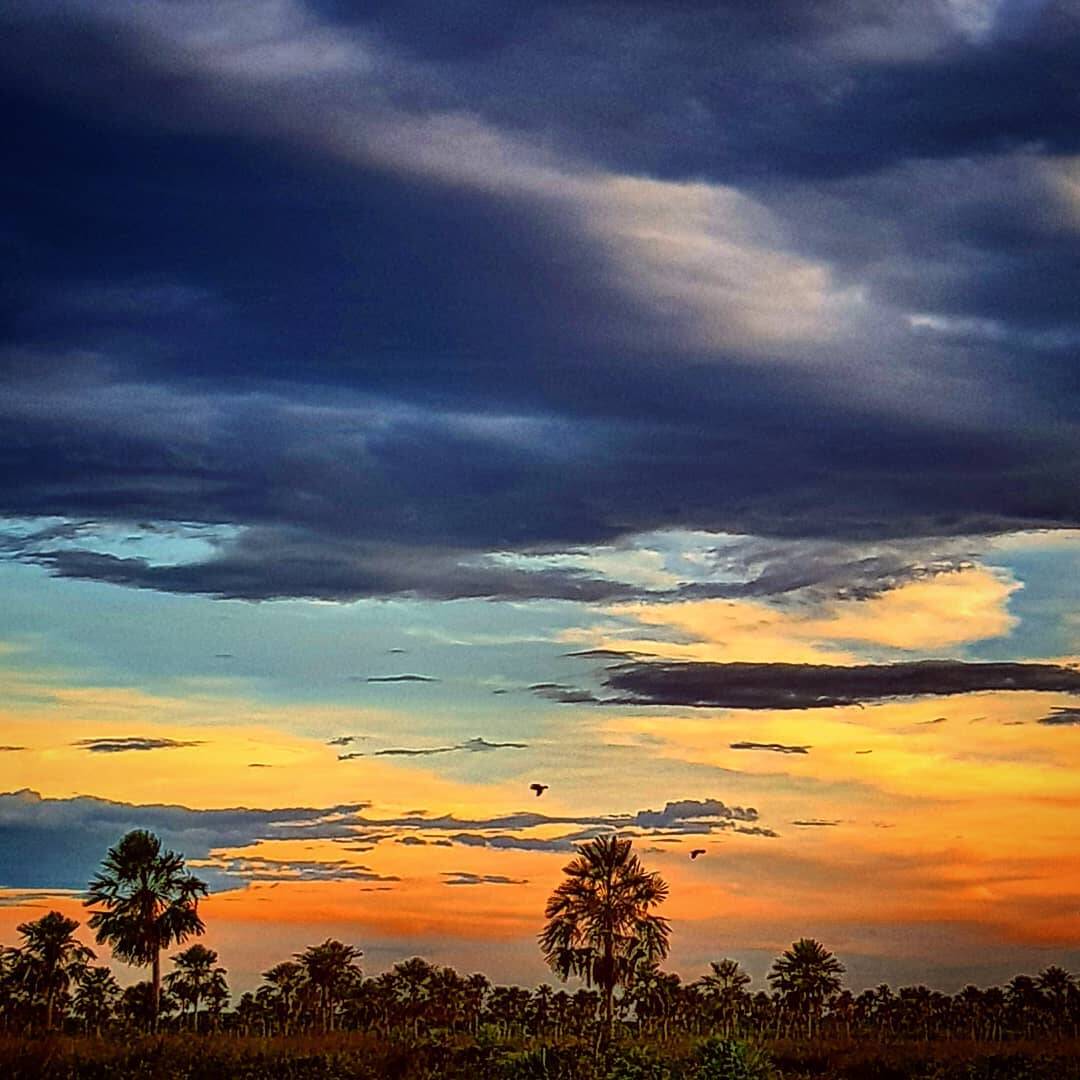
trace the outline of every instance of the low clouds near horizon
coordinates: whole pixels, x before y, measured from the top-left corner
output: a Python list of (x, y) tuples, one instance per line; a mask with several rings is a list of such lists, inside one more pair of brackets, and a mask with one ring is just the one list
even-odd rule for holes
[[(160, 836), (165, 846), (183, 853), (214, 889), (234, 888), (248, 881), (351, 880), (393, 883), (395, 875), (383, 875), (365, 865), (332, 856), (322, 860), (273, 856), (246, 850), (266, 841), (328, 841), (336, 850), (367, 851), (380, 842), (393, 839), (406, 846), (455, 844), (507, 851), (573, 852), (575, 843), (612, 831), (643, 838), (659, 831), (690, 836), (730, 831), (769, 838), (777, 834), (758, 824), (758, 810), (728, 805), (717, 799), (669, 801), (661, 810), (643, 810), (632, 814), (562, 815), (524, 811), (482, 819), (417, 812), (400, 817), (375, 817), (364, 813), (367, 803), (318, 808), (285, 808), (269, 810), (238, 808), (202, 810), (176, 805), (140, 805), (85, 796), (64, 799), (44, 798), (32, 790), (0, 793), (0, 887), (19, 889), (78, 889), (95, 873), (106, 852), (130, 829), (147, 828)], [(529, 829), (563, 827), (562, 835), (529, 836)]]

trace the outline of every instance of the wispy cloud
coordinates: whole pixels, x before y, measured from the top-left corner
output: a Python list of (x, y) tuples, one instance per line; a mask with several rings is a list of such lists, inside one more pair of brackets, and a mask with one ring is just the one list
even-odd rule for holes
[(729, 744), (731, 749), (738, 750), (758, 750), (769, 751), (784, 754), (799, 754), (804, 755), (809, 753), (811, 747), (803, 745), (791, 745), (776, 743), (766, 743), (747, 741), (740, 741)]
[(166, 749), (188, 748), (203, 745), (203, 741), (184, 741), (161, 737), (95, 737), (76, 741), (72, 744), (93, 753), (117, 753), (133, 751), (148, 751)]
[(1080, 726), (1080, 707), (1056, 707), (1046, 716), (1039, 719), (1040, 724), (1048, 726)]
[(515, 879), (501, 875), (481, 875), (462, 871), (444, 872), (445, 879), (444, 884), (450, 886), (469, 886), (493, 884), (498, 885), (523, 885), (528, 884), (528, 879)]
[(415, 674), (399, 674), (401, 675), (381, 676), (371, 676), (364, 678), (364, 681), (370, 683), (424, 683), (439, 682), (438, 678), (430, 676)]
[(349, 760), (361, 757), (398, 756), (423, 756), (438, 755), (457, 752), (480, 753), (504, 749), (525, 749), (529, 744), (514, 742), (493, 742), (480, 737), (473, 737), (461, 743), (448, 746), (416, 748), (389, 748), (368, 752), (355, 751), (339, 755), (339, 760)]
[(233, 857), (212, 857), (189, 860), (189, 865), (199, 870), (212, 869), (228, 876), (246, 881), (358, 881), (397, 882), (401, 880), (399, 876), (378, 874), (368, 867), (342, 860), (331, 860), (325, 861), (276, 859), (257, 856)]

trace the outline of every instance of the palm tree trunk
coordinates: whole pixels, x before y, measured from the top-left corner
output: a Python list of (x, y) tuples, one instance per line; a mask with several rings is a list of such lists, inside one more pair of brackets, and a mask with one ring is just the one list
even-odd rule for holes
[(50, 986), (46, 994), (46, 1030), (51, 1032), (53, 1025), (54, 997), (54, 990)]
[(155, 945), (152, 962), (152, 996), (151, 1003), (152, 1007), (151, 1030), (155, 1035), (158, 1031), (160, 1004), (161, 978), (160, 955), (160, 948)]

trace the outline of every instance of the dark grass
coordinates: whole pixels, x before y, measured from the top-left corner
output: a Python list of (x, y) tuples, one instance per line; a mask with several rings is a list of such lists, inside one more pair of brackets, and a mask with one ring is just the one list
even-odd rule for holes
[[(336, 1034), (264, 1038), (229, 1035), (95, 1038), (60, 1036), (24, 1038), (0, 1035), (0, 1078), (8, 1080), (326, 1080), (545, 1080), (743, 1080), (742, 1075), (715, 1071), (701, 1048), (703, 1040), (675, 1039), (662, 1043), (650, 1040), (620, 1042), (609, 1054), (596, 1057), (588, 1042), (541, 1043), (535, 1040), (496, 1042), (465, 1037), (393, 1041), (366, 1034)], [(862, 1041), (765, 1041), (757, 1043), (771, 1062), (776, 1080), (1080, 1080), (1080, 1041), (982, 1043), (966, 1041), (894, 1042)]]

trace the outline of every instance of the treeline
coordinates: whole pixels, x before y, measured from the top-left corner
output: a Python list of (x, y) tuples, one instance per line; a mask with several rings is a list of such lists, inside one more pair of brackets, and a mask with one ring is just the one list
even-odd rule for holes
[[(689, 983), (651, 963), (641, 965), (614, 1003), (617, 1033), (659, 1040), (715, 1035), (736, 1038), (914, 1041), (967, 1040), (996, 1043), (1077, 1038), (1080, 1031), (1080, 987), (1075, 976), (1053, 964), (1035, 976), (1017, 975), (1004, 985), (982, 989), (969, 985), (952, 996), (918, 985), (893, 990), (887, 984), (855, 994), (841, 986), (842, 967), (830, 951), (812, 939), (802, 939), (776, 959), (768, 976), (770, 990), (752, 991), (750, 976), (731, 958), (712, 963), (707, 974)], [(196, 944), (174, 954), (163, 980), (158, 1021), (161, 1030), (271, 1037), (343, 1031), (414, 1040), (437, 1033), (510, 1042), (529, 1040), (551, 1043), (594, 1040), (602, 1015), (600, 991), (493, 985), (483, 974), (467, 974), (414, 957), (377, 976), (363, 976), (359, 948), (329, 939), (267, 969), (259, 989), (242, 994), (232, 1008), (227, 976), (214, 951)], [(154, 1025), (153, 988), (149, 980), (121, 989), (108, 967), (95, 964), (93, 952), (74, 937), (80, 923), (55, 911), (18, 927), (22, 945), (0, 951), (0, 1028), (13, 1035), (51, 1028), (94, 1035), (144, 1032)]]

